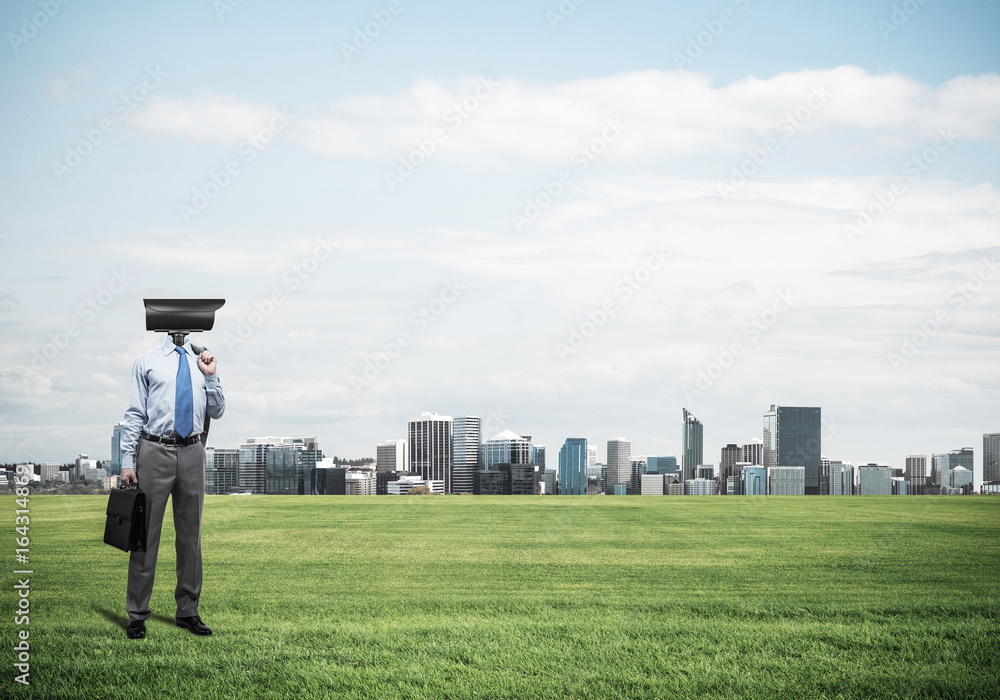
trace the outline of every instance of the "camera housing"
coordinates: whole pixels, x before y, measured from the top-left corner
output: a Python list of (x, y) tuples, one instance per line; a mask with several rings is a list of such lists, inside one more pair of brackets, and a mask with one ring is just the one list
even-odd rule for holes
[(215, 312), (225, 304), (225, 299), (144, 299), (146, 314), (146, 327), (148, 331), (169, 333), (177, 346), (183, 345), (184, 337), (190, 333), (211, 330), (214, 326)]

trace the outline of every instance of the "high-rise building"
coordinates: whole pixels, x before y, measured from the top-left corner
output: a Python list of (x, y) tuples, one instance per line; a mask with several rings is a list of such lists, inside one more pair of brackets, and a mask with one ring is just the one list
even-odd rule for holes
[(532, 452), (533, 456), (532, 463), (539, 468), (540, 474), (544, 474), (546, 466), (545, 459), (545, 446), (537, 443), (532, 443)]
[(452, 424), (452, 485), (448, 492), (453, 493), (473, 493), (474, 473), (480, 469), (480, 446), (481, 442), (480, 427), (480, 418), (472, 416), (454, 417)]
[(240, 448), (239, 467), (238, 472), (239, 488), (254, 494), (262, 494), (267, 492), (267, 452), (271, 449), (282, 448), (286, 447), (301, 450), (308, 451), (313, 454), (306, 457), (306, 462), (313, 462), (308, 466), (315, 466), (315, 460), (322, 456), (315, 436), (297, 438), (268, 436), (263, 437), (248, 438)]
[(805, 495), (820, 494), (821, 442), (821, 409), (817, 407), (792, 407), (773, 404), (764, 415), (763, 462), (764, 467), (787, 466), (801, 466), (805, 468)]
[(932, 455), (932, 482), (941, 487), (950, 488), (951, 480), (950, 471), (960, 466), (965, 468), (972, 472), (974, 468), (974, 450), (970, 446), (946, 453), (940, 453)]
[(641, 495), (664, 495), (665, 483), (665, 477), (657, 473), (646, 473), (641, 476)]
[(805, 467), (799, 466), (777, 466), (775, 467), (767, 467), (768, 494), (777, 496), (786, 495), (805, 495)]
[(534, 464), (534, 450), (531, 440), (510, 430), (505, 430), (486, 441), (483, 446), (482, 453), (483, 459), (482, 470), (491, 470), (495, 465), (504, 463), (513, 464)]
[(121, 471), (122, 458), (121, 443), (122, 434), (124, 423), (122, 422), (113, 427), (113, 433), (111, 441), (111, 460), (110, 465), (106, 465), (109, 474), (114, 475), (120, 475)]
[(983, 435), (983, 454), (982, 477), (983, 482), (1000, 482), (1000, 433), (987, 433)]
[(390, 439), (383, 442), (377, 443), (376, 454), (376, 472), (406, 472), (409, 467), (408, 440), (404, 439)]
[(973, 471), (963, 466), (959, 466), (951, 470), (951, 488), (965, 494), (971, 493), (973, 486)]
[(631, 459), (630, 486), (641, 489), (641, 477), (647, 473), (648, 463), (645, 458)]
[(588, 446), (587, 453), (587, 466), (593, 466), (598, 464), (598, 451), (596, 445), (592, 446)]
[(858, 467), (859, 479), (859, 491), (860, 495), (892, 495), (891, 470), (888, 466), (872, 464)]
[(608, 489), (619, 484), (631, 485), (631, 442), (623, 438), (618, 438), (607, 441), (607, 467)]
[(694, 469), (703, 462), (703, 424), (684, 407), (683, 417), (682, 443), (683, 447), (682, 460), (682, 481), (686, 482), (694, 477)]
[(766, 469), (762, 466), (748, 466), (743, 469), (743, 478), (742, 491), (743, 495), (765, 495), (767, 492), (767, 478)]
[(675, 456), (665, 456), (655, 457), (651, 456), (647, 458), (647, 473), (672, 474), (677, 472), (677, 460)]
[(924, 495), (927, 475), (927, 456), (913, 454), (905, 456), (905, 462), (904, 477), (907, 481), (909, 485), (908, 493), (912, 495)]
[(828, 495), (853, 495), (854, 489), (854, 469), (852, 464), (848, 462), (836, 461), (831, 461), (828, 470)]
[(718, 491), (718, 483), (713, 479), (696, 478), (694, 479), (685, 480), (684, 485), (684, 495), (717, 495)]
[(205, 474), (205, 494), (223, 495), (235, 491), (239, 488), (239, 464), (240, 450), (206, 447)]
[(583, 495), (587, 494), (588, 454), (588, 443), (586, 438), (567, 438), (559, 454), (558, 477), (558, 489), (560, 494), (568, 494)]
[(745, 462), (754, 465), (763, 465), (763, 440), (760, 438), (754, 438), (749, 442), (744, 444), (742, 447), (743, 452), (742, 457), (739, 461)]
[(408, 419), (408, 435), (410, 463), (409, 472), (417, 474), (423, 481), (444, 481), (446, 492), (452, 483), (452, 417), (439, 415), (435, 412), (424, 412), (420, 416)]
[(58, 479), (61, 465), (57, 462), (42, 462), (40, 465), (40, 481), (44, 482), (47, 481), (54, 481)]
[(315, 493), (315, 472), (317, 463), (323, 459), (322, 452), (315, 447), (315, 438), (310, 438), (309, 449), (305, 449), (305, 443), (295, 443), (269, 447), (264, 453), (265, 463), (265, 494), (303, 495)]
[[(727, 484), (727, 481), (730, 476), (735, 476), (735, 465), (739, 462), (744, 462), (743, 456), (744, 451), (742, 446), (735, 444), (728, 444), (721, 449), (721, 454), (719, 468), (719, 474), (720, 484)], [(728, 489), (720, 489), (720, 493), (726, 494)]]

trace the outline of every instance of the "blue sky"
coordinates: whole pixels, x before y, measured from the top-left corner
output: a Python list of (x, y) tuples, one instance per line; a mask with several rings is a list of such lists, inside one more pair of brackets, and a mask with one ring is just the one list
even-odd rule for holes
[[(105, 459), (112, 426), (124, 412), (132, 359), (158, 341), (143, 330), (142, 297), (225, 296), (216, 329), (200, 339), (217, 351), (230, 409), (213, 428), (213, 443), (233, 447), (249, 435), (316, 434), (329, 454), (372, 455), (376, 441), (403, 435), (406, 418), (428, 409), (451, 415), (499, 416), (492, 425), (537, 437), (554, 455), (567, 436), (586, 436), (603, 451), (608, 438), (629, 437), (635, 454), (678, 454), (684, 405), (705, 423), (706, 459), (717, 463), (720, 446), (759, 437), (768, 404), (820, 405), (831, 421), (823, 452), (832, 458), (902, 466), (904, 456), (974, 446), (981, 461), (982, 433), (998, 431), (997, 318), (1000, 199), (995, 190), (1000, 134), (1000, 6), (986, 2), (581, 2), (215, 3), (207, 1), (163, 4), (7, 2), (0, 8), (2, 89), (0, 264), (0, 460), (69, 460), (81, 451)], [(391, 19), (346, 59), (344, 47), (379, 16)]]

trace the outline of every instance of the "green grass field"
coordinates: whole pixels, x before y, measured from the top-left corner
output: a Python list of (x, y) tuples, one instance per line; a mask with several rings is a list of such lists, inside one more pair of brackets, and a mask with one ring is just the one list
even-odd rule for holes
[[(102, 544), (105, 496), (39, 496), (31, 498), (31, 687), (13, 683), (14, 596), (5, 591), (2, 632), (8, 660), (2, 697), (71, 698), (752, 698), (1000, 698), (1000, 497), (937, 497), (207, 497), (203, 530), (204, 582), (200, 613), (216, 634), (201, 639), (175, 626), (173, 530), (168, 508), (146, 641), (130, 641), (124, 636), (127, 555)], [(15, 534), (11, 525), (7, 559), (11, 578)], [(14, 498), (0, 499), (13, 522)]]

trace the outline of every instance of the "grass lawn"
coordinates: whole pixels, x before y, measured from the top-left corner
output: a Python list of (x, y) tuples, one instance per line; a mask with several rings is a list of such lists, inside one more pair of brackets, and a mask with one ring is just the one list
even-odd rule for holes
[[(457, 496), (367, 497), (206, 496), (203, 530), (204, 585), (199, 613), (216, 634), (202, 639), (174, 626), (174, 534), (168, 506), (146, 641), (129, 641), (124, 635), (127, 555), (102, 544), (105, 496), (32, 496), (31, 509), (30, 687), (13, 682), (14, 597), (6, 586), (1, 631), (8, 654), (2, 698), (696, 698), (1000, 698), (1000, 497), (461, 497)], [(13, 576), (13, 524), (7, 542), (8, 582)], [(14, 497), (3, 497), (7, 523), (13, 523)]]

